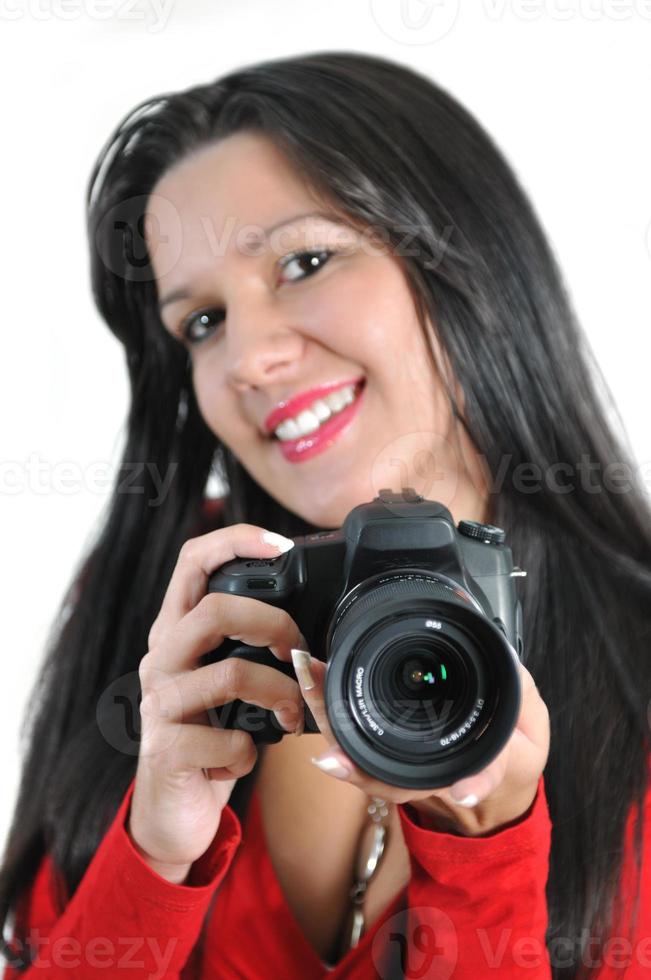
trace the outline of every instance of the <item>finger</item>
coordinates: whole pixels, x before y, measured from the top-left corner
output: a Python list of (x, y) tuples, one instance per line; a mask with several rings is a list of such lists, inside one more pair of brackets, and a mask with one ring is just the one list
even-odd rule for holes
[(282, 660), (289, 661), (291, 647), (301, 642), (302, 638), (297, 625), (285, 610), (249, 597), (223, 593), (207, 593), (181, 620), (162, 636), (157, 647), (147, 655), (151, 659), (141, 666), (141, 674), (149, 667), (169, 674), (191, 669), (203, 654), (217, 647), (227, 638), (234, 638), (252, 646), (269, 647), (272, 653)]
[(304, 649), (294, 648), (292, 652), (292, 659), (304, 700), (313, 715), (320, 732), (328, 742), (328, 749), (313, 762), (326, 774), (351, 783), (370, 796), (378, 796), (385, 800), (398, 803), (417, 798), (425, 798), (431, 794), (431, 790), (416, 792), (387, 784), (372, 777), (355, 764), (341, 748), (334, 735), (327, 716), (324, 693), (325, 686), (326, 664), (312, 657)]
[[(353, 783), (368, 794), (399, 802), (405, 795), (400, 789), (373, 779), (350, 760), (337, 743), (329, 724), (325, 708), (324, 685), (326, 666), (301, 649), (292, 649), (292, 658), (303, 696), (320, 730), (329, 743), (329, 749), (316, 760), (316, 764), (326, 773)], [(504, 781), (508, 769), (512, 738), (524, 738), (524, 735), (514, 730), (514, 735), (491, 763), (478, 773), (457, 782), (451, 786), (440, 790), (428, 790), (415, 794), (411, 790), (407, 795), (409, 799), (435, 795), (457, 806), (474, 807), (498, 789)], [(523, 695), (520, 718), (528, 705), (539, 698), (532, 677), (523, 677)]]
[(282, 552), (277, 544), (291, 540), (275, 534), (276, 543), (267, 543), (262, 535), (273, 533), (252, 524), (238, 524), (225, 528), (220, 528), (186, 541), (180, 551), (159, 612), (150, 630), (149, 645), (155, 645), (162, 636), (197, 604), (206, 592), (208, 577), (223, 564), (237, 557), (266, 558), (278, 557)]
[(337, 745), (329, 723), (326, 711), (324, 693), (325, 684), (326, 664), (310, 656), (306, 650), (294, 646), (291, 650), (291, 657), (302, 697), (312, 714), (320, 732), (326, 739), (330, 745)]
[(508, 771), (509, 787), (513, 790), (530, 784), (535, 774), (543, 769), (549, 747), (549, 718), (547, 708), (539, 693), (532, 676), (522, 663), (518, 661), (520, 671), (522, 696), (518, 718), (510, 739), (494, 760), (480, 772), (456, 782), (445, 793), (451, 801), (457, 805), (473, 807), (497, 791), (504, 782)]
[(547, 754), (549, 750), (550, 730), (549, 712), (547, 706), (542, 698), (531, 674), (521, 662), (520, 667), (522, 690), (522, 702), (516, 726), (533, 744)]
[(417, 791), (411, 788), (404, 788), (385, 783), (371, 776), (353, 762), (350, 757), (335, 743), (317, 757), (312, 757), (311, 762), (327, 775), (347, 782), (355, 786), (368, 796), (373, 797), (378, 797), (385, 801), (398, 804), (420, 799), (430, 798), (432, 794), (432, 789)]
[(470, 808), (476, 806), (499, 788), (503, 781), (507, 772), (511, 747), (510, 739), (495, 759), (486, 767), (478, 773), (458, 781), (448, 788), (442, 791), (434, 791), (433, 795), (448, 799), (455, 805)]
[(202, 769), (223, 771), (223, 778), (238, 778), (251, 771), (258, 755), (255, 745), (249, 733), (233, 729), (217, 729), (210, 726), (181, 724), (169, 727), (162, 735), (158, 726), (144, 727), (141, 742), (141, 754), (143, 759), (156, 763), (157, 754), (164, 753), (164, 769), (168, 775), (177, 775)]
[(271, 666), (256, 664), (234, 656), (225, 661), (207, 665), (178, 675), (166, 683), (147, 691), (141, 703), (145, 714), (172, 722), (186, 722), (196, 714), (238, 699), (252, 705), (274, 711), (280, 722), (287, 731), (294, 731), (303, 710), (303, 702), (297, 682)]

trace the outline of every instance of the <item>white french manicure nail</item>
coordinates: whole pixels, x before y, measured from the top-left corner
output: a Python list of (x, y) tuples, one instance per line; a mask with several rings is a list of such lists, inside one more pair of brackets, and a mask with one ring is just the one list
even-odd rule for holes
[(335, 756), (328, 755), (318, 758), (312, 757), (310, 761), (322, 771), (340, 779), (347, 779), (351, 774), (349, 769), (341, 765), (338, 759)]
[(463, 807), (472, 808), (478, 804), (478, 797), (474, 794), (470, 794), (458, 800), (454, 800), (455, 804)]
[(311, 657), (307, 651), (297, 648), (291, 648), (291, 657), (294, 668), (300, 687), (304, 690), (309, 691), (315, 687), (316, 683), (310, 669)]
[(271, 531), (264, 531), (262, 535), (263, 542), (276, 547), (282, 553), (286, 552), (296, 545), (294, 541), (279, 534)]

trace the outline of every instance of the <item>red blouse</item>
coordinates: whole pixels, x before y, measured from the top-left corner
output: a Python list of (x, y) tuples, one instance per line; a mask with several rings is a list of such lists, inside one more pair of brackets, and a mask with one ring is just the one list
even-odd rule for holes
[[(304, 936), (285, 899), (266, 848), (258, 796), (254, 785), (243, 828), (230, 806), (225, 807), (217, 833), (206, 853), (192, 866), (187, 884), (172, 884), (155, 873), (134, 849), (126, 830), (133, 781), (79, 886), (58, 919), (51, 892), (53, 867), (49, 856), (44, 858), (33, 885), (19, 905), (17, 916), (39, 948), (38, 963), (21, 975), (7, 966), (3, 980), (16, 977), (83, 980), (88, 977), (146, 978), (153, 980), (259, 980), (270, 977), (289, 980), (329, 977), (333, 980), (393, 980), (393, 976), (464, 980), (486, 977), (549, 980), (552, 971), (545, 941), (547, 909), (545, 896), (551, 829), (543, 775), (534, 802), (522, 819), (485, 837), (465, 837), (427, 829), (417, 824), (418, 813), (406, 803), (398, 806), (405, 842), (410, 854), (411, 880), (352, 950), (329, 971)], [(645, 853), (642, 871), (642, 890), (636, 941), (627, 945), (621, 937), (602, 952), (603, 967), (598, 977), (638, 980), (651, 975), (651, 869)], [(192, 953), (213, 895), (218, 889), (206, 929), (201, 967)], [(399, 972), (390, 972), (384, 961), (391, 952)], [(625, 882), (633, 869), (630, 849), (625, 869)], [(629, 820), (627, 847), (631, 847), (632, 820)], [(649, 820), (645, 821), (645, 838), (649, 837)]]

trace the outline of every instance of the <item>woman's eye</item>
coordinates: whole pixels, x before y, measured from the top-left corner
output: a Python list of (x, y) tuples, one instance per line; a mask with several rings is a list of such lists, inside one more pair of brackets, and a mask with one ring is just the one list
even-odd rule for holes
[[(192, 345), (200, 342), (204, 339), (206, 335), (204, 331), (210, 330), (210, 320), (217, 314), (216, 320), (221, 321), (223, 318), (223, 310), (207, 309), (190, 315), (182, 322), (180, 330), (182, 339)], [(192, 328), (195, 323), (199, 325), (199, 333), (197, 336)]]
[[(183, 321), (179, 329), (181, 339), (191, 345), (197, 344), (203, 341), (212, 329), (211, 319), (216, 319), (219, 323), (224, 317), (223, 309), (208, 308), (189, 315)], [(334, 252), (326, 249), (318, 249), (320, 250), (299, 252), (286, 257), (281, 264), (281, 269), (285, 270), (293, 263), (303, 266), (307, 271), (297, 277), (290, 277), (290, 282), (310, 276), (323, 267)], [(197, 331), (193, 328), (197, 325)]]
[[(293, 254), (285, 258), (281, 264), (281, 269), (286, 270), (292, 263), (303, 264), (308, 271), (307, 277), (322, 268), (326, 263), (333, 253), (331, 250), (323, 249), (314, 251), (307, 251)], [(294, 281), (293, 277), (290, 281)], [(299, 277), (304, 279), (304, 276)]]

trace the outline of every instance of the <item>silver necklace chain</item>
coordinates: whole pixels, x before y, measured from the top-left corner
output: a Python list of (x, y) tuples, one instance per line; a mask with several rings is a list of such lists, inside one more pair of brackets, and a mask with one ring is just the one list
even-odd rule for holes
[(369, 883), (376, 874), (381, 864), (388, 843), (388, 827), (391, 804), (379, 797), (372, 796), (367, 808), (367, 812), (370, 818), (361, 831), (358, 845), (354, 871), (354, 883), (350, 891), (350, 908), (341, 935), (338, 959), (342, 958), (347, 951), (357, 946), (365, 930), (364, 901)]

